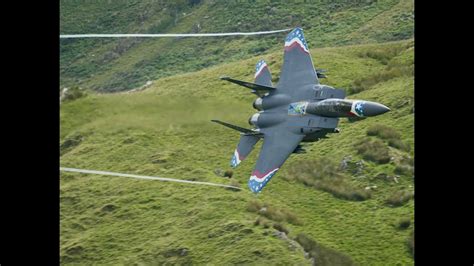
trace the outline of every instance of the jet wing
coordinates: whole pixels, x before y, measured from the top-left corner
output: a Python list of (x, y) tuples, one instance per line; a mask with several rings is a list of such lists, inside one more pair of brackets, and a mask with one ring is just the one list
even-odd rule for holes
[(211, 120), (211, 122), (214, 122), (223, 125), (232, 129), (236, 130), (245, 134), (251, 134), (255, 133), (255, 132), (249, 129), (244, 128), (234, 125), (221, 121), (217, 120)]
[(275, 89), (275, 88), (267, 86), (254, 83), (247, 82), (239, 80), (234, 79), (226, 76), (224, 76), (220, 77), (221, 80), (225, 80), (236, 84), (242, 86), (246, 87), (253, 90), (261, 90), (270, 91)]
[(296, 88), (309, 84), (319, 84), (317, 73), (313, 65), (312, 59), (305, 39), (301, 28), (296, 28), (288, 34), (285, 40), (284, 53), (284, 60), (280, 76), (280, 80), (277, 88), (288, 93)]
[(269, 133), (264, 135), (263, 144), (254, 170), (252, 173), (248, 183), (250, 190), (255, 193), (259, 193), (295, 149), (304, 137), (303, 135), (299, 135), (283, 130), (274, 130)]

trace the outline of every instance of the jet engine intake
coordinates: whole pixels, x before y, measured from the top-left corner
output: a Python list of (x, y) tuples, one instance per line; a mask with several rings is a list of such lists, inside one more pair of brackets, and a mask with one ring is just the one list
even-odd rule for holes
[(254, 126), (257, 127), (258, 127), (258, 119), (260, 115), (260, 113), (256, 113), (254, 114), (249, 118), (248, 122), (249, 124)]
[(263, 110), (262, 103), (263, 103), (263, 99), (260, 97), (256, 99), (253, 103), (253, 108), (259, 110), (259, 111)]
[(263, 128), (275, 125), (280, 123), (285, 120), (285, 115), (283, 114), (271, 112), (259, 112), (261, 113), (256, 113), (249, 118), (249, 124), (254, 126), (258, 128)]
[(265, 96), (257, 98), (253, 103), (253, 107), (259, 111), (266, 110), (276, 107), (281, 106), (283, 106), (290, 103), (291, 102), (291, 98), (287, 95), (279, 94), (281, 95), (276, 95), (269, 97)]

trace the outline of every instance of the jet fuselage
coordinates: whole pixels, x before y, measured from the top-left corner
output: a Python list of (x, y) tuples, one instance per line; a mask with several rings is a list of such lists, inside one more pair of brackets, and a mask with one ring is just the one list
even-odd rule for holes
[[(289, 98), (272, 96), (271, 92), (255, 100), (253, 105), (255, 109), (261, 111), (249, 117), (249, 124), (255, 126), (257, 132), (264, 132), (265, 128), (284, 123), (295, 133), (305, 135), (303, 141), (307, 142), (316, 141), (324, 137), (328, 133), (338, 133), (336, 127), (338, 118), (345, 117), (349, 117), (364, 118), (379, 115), (389, 111), (389, 108), (379, 103), (369, 101), (348, 99), (344, 99), (344, 94), (342, 90), (335, 89), (326, 85), (315, 85), (308, 88), (305, 94), (314, 96), (305, 100), (294, 102), (290, 102)], [(338, 97), (340, 98), (324, 98), (330, 96)]]

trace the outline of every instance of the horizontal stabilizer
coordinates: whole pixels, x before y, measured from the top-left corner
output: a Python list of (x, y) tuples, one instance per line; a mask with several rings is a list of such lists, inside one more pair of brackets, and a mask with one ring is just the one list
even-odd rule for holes
[(253, 149), (255, 145), (260, 139), (258, 136), (247, 135), (243, 134), (240, 138), (239, 142), (230, 162), (231, 167), (234, 168), (238, 166), (249, 154)]
[(273, 86), (271, 79), (271, 74), (267, 65), (265, 61), (263, 59), (258, 61), (256, 65), (255, 80), (255, 84), (271, 87)]
[(220, 77), (220, 79), (228, 81), (236, 84), (242, 86), (246, 87), (255, 91), (263, 91), (261, 90), (268, 91), (275, 90), (275, 88), (273, 87), (262, 85), (257, 84), (243, 81), (238, 80), (230, 78), (231, 77), (223, 76), (225, 77)]
[(243, 133), (246, 135), (253, 136), (258, 136), (263, 134), (250, 130), (252, 129), (248, 129), (244, 128), (234, 125), (224, 122), (217, 120), (211, 120), (211, 121), (225, 126)]

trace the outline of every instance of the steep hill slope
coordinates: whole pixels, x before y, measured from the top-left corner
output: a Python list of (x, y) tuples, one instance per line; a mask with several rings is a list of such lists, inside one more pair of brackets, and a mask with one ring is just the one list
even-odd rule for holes
[(315, 66), (329, 70), (325, 84), (346, 89), (353, 94), (348, 97), (377, 101), (389, 106), (393, 111), (381, 116), (352, 123), (342, 120), (340, 124), (341, 132), (306, 147), (307, 154), (293, 154), (261, 194), (253, 195), (245, 186), (258, 154), (255, 150), (234, 172), (231, 180), (218, 176), (219, 172), (229, 170), (229, 161), (239, 137), (236, 132), (212, 123), (209, 119), (219, 119), (245, 126), (247, 119), (255, 112), (250, 105), (255, 97), (244, 88), (218, 80), (219, 76), (227, 74), (239, 79), (252, 80), (255, 62), (262, 57), (267, 61), (274, 76), (278, 76), (282, 58), (281, 51), (232, 63), (222, 64), (196, 72), (158, 79), (148, 90), (132, 93), (90, 95), (61, 104), (61, 166), (161, 176), (225, 183), (240, 184), (245, 190), (238, 192), (224, 189), (113, 177), (105, 177), (61, 172), (61, 229), (60, 249), (61, 263), (101, 264), (204, 264), (310, 264), (301, 247), (286, 239), (279, 231), (287, 231), (289, 238), (298, 240), (320, 265), (334, 264), (385, 265), (412, 265), (413, 261), (410, 235), (414, 227), (413, 173), (414, 135), (413, 40), (387, 43), (311, 49)]
[[(86, 1), (62, 0), (60, 5), (61, 17), (60, 34), (98, 33), (168, 33), (258, 31), (289, 28), (300, 26), (304, 28), (310, 47), (323, 47), (362, 43), (391, 41), (412, 38), (414, 32), (413, 27), (414, 13), (412, 0), (346, 1), (320, 1), (304, 3), (294, 3), (290, 1), (201, 1), (197, 0), (185, 1)], [(60, 39), (60, 87), (80, 86), (101, 91), (120, 91), (138, 87), (149, 81), (172, 75), (194, 71), (225, 62), (231, 62), (282, 49), (281, 40), (286, 33), (273, 35), (252, 37), (238, 37), (141, 39), (137, 38), (117, 39)]]

